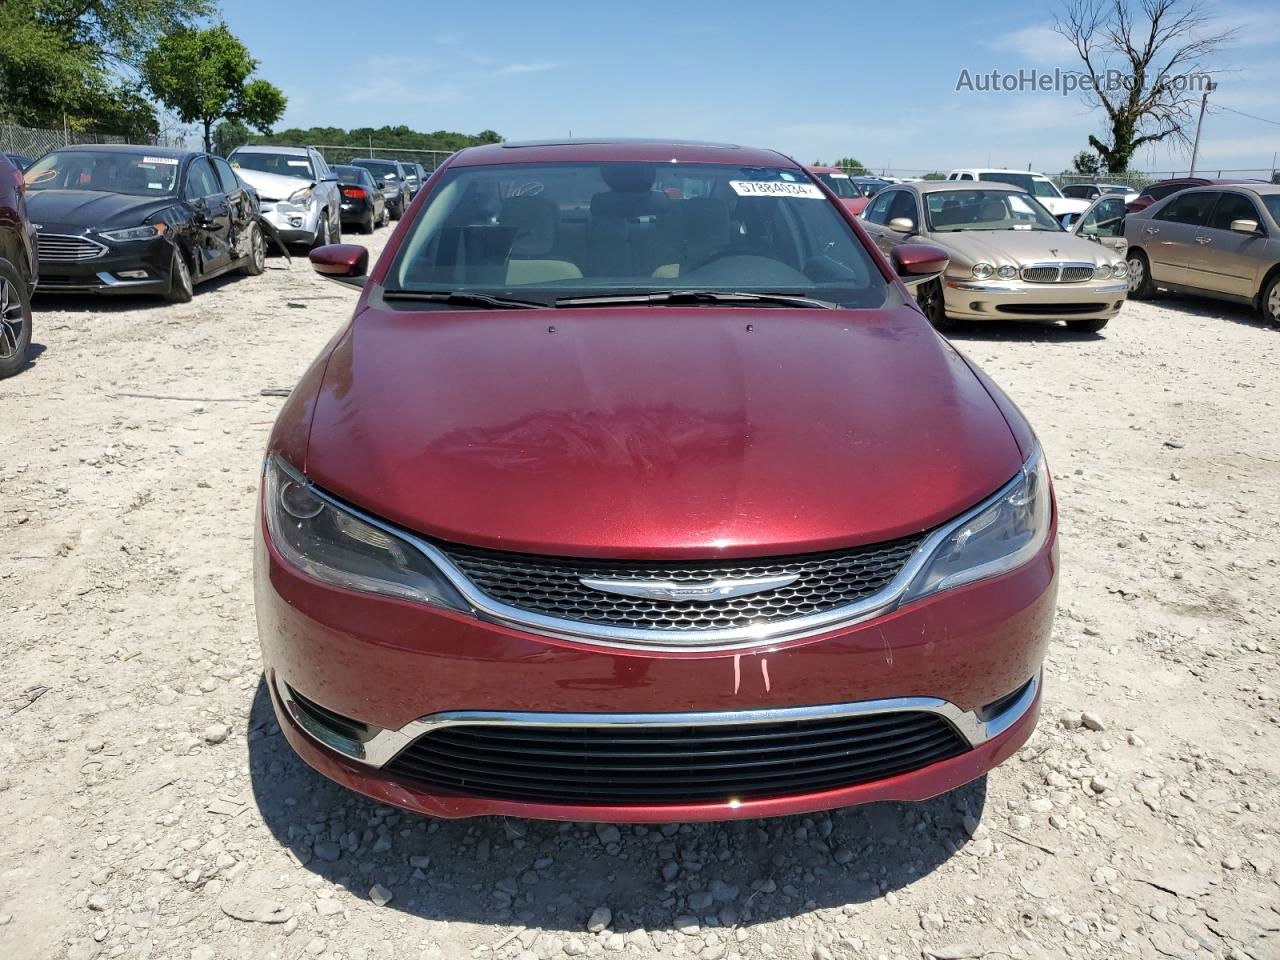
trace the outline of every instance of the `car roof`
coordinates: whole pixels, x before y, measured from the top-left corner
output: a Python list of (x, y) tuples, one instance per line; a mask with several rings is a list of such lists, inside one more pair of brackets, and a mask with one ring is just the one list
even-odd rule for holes
[[(1201, 190), (1222, 187), (1230, 187), (1263, 196), (1268, 196), (1280, 194), (1280, 185), (1268, 183), (1264, 181), (1235, 181), (1216, 180), (1206, 183), (1189, 185), (1188, 190), (1200, 189)], [(1177, 191), (1181, 193), (1185, 191)]]
[(1196, 177), (1179, 177), (1165, 179), (1148, 185), (1148, 188), (1158, 186), (1176, 183), (1185, 183), (1191, 186), (1250, 184), (1268, 185), (1266, 181), (1254, 179), (1220, 179)]
[(516, 142), (467, 147), (455, 155), (448, 163), (455, 166), (471, 166), (525, 163), (566, 162), (617, 162), (662, 163), (673, 162), (740, 164), (747, 166), (765, 166), (801, 169), (800, 165), (777, 151), (727, 144), (669, 140), (619, 139), (579, 139), (573, 140)]
[(243, 145), (234, 149), (231, 153), (271, 153), (288, 155), (303, 156), (307, 155), (309, 148), (305, 147), (264, 145)]
[(176, 148), (134, 144), (78, 144), (56, 148), (56, 152), (115, 152), (125, 154), (140, 154), (175, 159), (183, 159), (193, 156), (201, 155), (203, 151), (192, 150), (184, 148)]
[(810, 165), (805, 167), (806, 171), (817, 173), (834, 173), (847, 174), (847, 172), (841, 168), (833, 166), (821, 165)]
[(966, 172), (979, 174), (988, 173), (1018, 174), (1049, 179), (1044, 174), (1037, 172), (1020, 169), (1004, 168), (958, 168), (950, 172), (955, 173)]
[(351, 165), (361, 165), (365, 162), (372, 162), (387, 163), (407, 165), (407, 162), (398, 160), (392, 158), (360, 157), (356, 157), (351, 160)]
[(969, 181), (933, 180), (931, 181), (916, 181), (905, 184), (890, 185), (896, 187), (911, 187), (922, 193), (969, 190), (977, 189), (1009, 192), (1026, 193), (1023, 189), (1017, 185), (991, 181)]

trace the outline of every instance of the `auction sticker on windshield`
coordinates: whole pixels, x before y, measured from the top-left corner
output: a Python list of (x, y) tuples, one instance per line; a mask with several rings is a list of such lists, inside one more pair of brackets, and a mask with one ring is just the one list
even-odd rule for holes
[(179, 161), (175, 158), (143, 156), (141, 163), (145, 164), (178, 165)]
[(783, 196), (824, 200), (824, 194), (816, 185), (805, 183), (790, 183), (778, 181), (730, 181), (730, 186), (740, 196)]

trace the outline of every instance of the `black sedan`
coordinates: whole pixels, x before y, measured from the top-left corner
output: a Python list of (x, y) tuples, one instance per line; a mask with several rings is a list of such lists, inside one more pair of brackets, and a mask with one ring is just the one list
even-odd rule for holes
[(265, 270), (265, 236), (252, 199), (225, 160), (201, 152), (146, 146), (85, 145), (62, 148), (39, 159), (26, 173), (29, 212), (37, 226), (41, 292), (156, 293), (175, 303), (190, 301), (195, 284), (232, 270), (255, 276)]
[(363, 167), (343, 165), (336, 165), (331, 168), (339, 179), (341, 201), (340, 206), (342, 226), (352, 225), (364, 233), (372, 233), (375, 227), (386, 224), (389, 220), (388, 206), (385, 198), (369, 171)]
[(397, 221), (401, 218), (412, 200), (413, 194), (409, 179), (408, 168), (398, 161), (373, 158), (354, 158), (351, 162), (352, 166), (362, 167), (370, 172), (384, 194), (391, 218)]

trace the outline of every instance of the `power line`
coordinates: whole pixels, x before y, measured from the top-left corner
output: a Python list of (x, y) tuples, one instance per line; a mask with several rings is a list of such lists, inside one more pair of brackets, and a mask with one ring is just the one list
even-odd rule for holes
[(1280, 121), (1273, 120), (1261, 117), (1218, 104), (1214, 104), (1215, 111), (1224, 111), (1273, 125), (1280, 126)]

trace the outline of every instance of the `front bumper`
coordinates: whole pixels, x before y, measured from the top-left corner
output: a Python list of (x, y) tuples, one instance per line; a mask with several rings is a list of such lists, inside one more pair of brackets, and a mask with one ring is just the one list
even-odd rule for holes
[(261, 201), (261, 215), (275, 227), (285, 243), (309, 243), (315, 240), (320, 224), (319, 210), (312, 205), (302, 207), (283, 201)]
[(102, 255), (80, 261), (39, 260), (39, 293), (148, 293), (163, 292), (169, 286), (169, 270), (172, 263), (173, 245), (165, 238), (105, 246)]
[[(278, 718), (290, 743), (306, 762), (330, 778), (371, 798), (434, 816), (457, 817), (492, 814), (549, 819), (620, 821), (719, 820), (805, 812), (883, 799), (920, 800), (953, 789), (1003, 762), (1031, 734), (1038, 710), (1039, 683), (1025, 690), (1028, 679), (1038, 677), (1050, 634), (1056, 594), (1056, 537), (1031, 562), (1008, 574), (936, 595), (882, 617), (823, 635), (740, 652), (676, 652), (605, 648), (518, 631), (428, 606), (330, 588), (306, 577), (281, 561), (260, 522), (255, 553), (256, 607), (267, 675)], [(852, 786), (752, 799), (634, 805), (528, 802), (424, 785), (381, 769), (398, 751), (445, 716), (581, 715), (732, 714), (814, 708), (884, 709), (881, 700), (941, 713), (968, 742), (964, 752), (916, 770)], [(325, 708), (381, 731), (361, 750), (304, 729), (289, 688)], [(1019, 689), (1025, 694), (980, 722), (983, 708)]]
[(1036, 284), (1013, 281), (987, 280), (983, 281), (946, 278), (943, 285), (946, 313), (951, 318), (981, 320), (1038, 320), (1110, 318), (1117, 314), (1127, 297), (1128, 285), (1126, 280), (1113, 280), (1079, 283), (1058, 283)]

